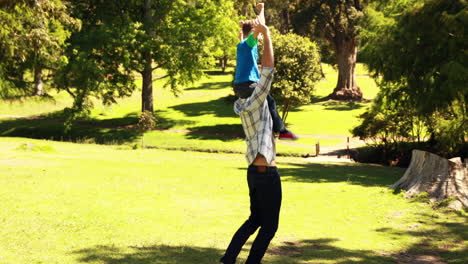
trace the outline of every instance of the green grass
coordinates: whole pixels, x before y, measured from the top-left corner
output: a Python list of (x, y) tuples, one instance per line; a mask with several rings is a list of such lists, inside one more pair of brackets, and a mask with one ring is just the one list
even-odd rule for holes
[[(25, 116), (35, 116), (48, 113), (62, 110), (63, 108), (71, 106), (73, 102), (72, 98), (66, 92), (58, 93), (51, 91), (51, 97), (30, 97), (0, 100), (0, 115)], [(3, 118), (0, 116), (0, 120)]]
[[(244, 150), (245, 144), (240, 140), (243, 136), (239, 118), (232, 111), (232, 89), (230, 85), (232, 73), (221, 74), (217, 72), (208, 72), (207, 77), (192, 85), (183, 88), (181, 93), (177, 98), (169, 90), (162, 88), (162, 81), (155, 82), (154, 101), (156, 115), (158, 119), (158, 128), (189, 131), (185, 133), (170, 134), (153, 131), (145, 134), (145, 145), (151, 147), (188, 148), (192, 149), (225, 151), (231, 149), (237, 152)], [(63, 120), (60, 110), (71, 105), (72, 99), (65, 93), (53, 94), (54, 100), (42, 100), (35, 98), (27, 98), (21, 101), (3, 101), (0, 105), (0, 136), (12, 136), (111, 144), (138, 144), (141, 140), (141, 133), (124, 127), (137, 123), (140, 111), (141, 99), (139, 90), (130, 97), (119, 99), (116, 105), (106, 106), (94, 99), (94, 107), (89, 118), (76, 123), (72, 131), (64, 134)], [(298, 135), (333, 135), (343, 137), (350, 136), (349, 130), (358, 124), (357, 116), (365, 110), (369, 103), (354, 103), (316, 100), (311, 104), (294, 108), (288, 116), (287, 126)], [(298, 155), (311, 152), (317, 140), (304, 137), (293, 145), (279, 144), (279, 153)], [(336, 83), (336, 71), (328, 65), (323, 65), (327, 78), (316, 85), (315, 97), (319, 99), (329, 94)], [(377, 92), (377, 87), (370, 77), (357, 77), (366, 98), (373, 98)], [(332, 146), (343, 142), (345, 140), (326, 139), (320, 140), (321, 146)], [(41, 114), (49, 119), (43, 120), (18, 119), (7, 116), (36, 116)], [(366, 72), (362, 64), (358, 69), (358, 73)]]
[[(32, 98), (0, 101), (0, 184), (0, 263), (27, 263), (160, 264), (216, 263), (236, 229), (248, 215), (248, 197), (245, 176), (245, 150), (239, 118), (233, 113), (230, 88), (231, 74), (212, 73), (195, 84), (184, 88), (179, 97), (162, 88), (162, 82), (155, 82), (154, 100), (159, 129), (170, 130), (145, 132), (143, 139), (146, 149), (131, 149), (141, 143), (143, 134), (127, 127), (137, 122), (141, 104), (139, 91), (111, 106), (105, 106), (96, 101), (89, 119), (78, 121), (71, 132), (64, 133), (60, 110), (72, 104), (71, 98), (65, 93), (53, 94), (53, 100)], [(280, 227), (264, 263), (284, 264), (317, 263), (364, 264), (398, 264), (393, 255), (403, 252), (414, 254), (435, 252), (450, 264), (467, 263), (467, 213), (446, 212), (442, 209), (433, 210), (428, 204), (405, 200), (402, 194), (394, 194), (386, 188), (403, 175), (403, 169), (357, 164), (319, 164), (292, 157), (278, 157), (278, 163), (283, 182), (283, 200)], [(288, 127), (296, 133), (315, 136), (302, 138), (292, 144), (278, 141), (278, 154), (298, 155), (313, 152), (316, 141), (325, 147), (343, 143), (351, 128), (358, 123), (356, 116), (363, 112), (370, 102), (354, 103), (319, 100), (331, 92), (336, 82), (336, 70), (325, 64), (326, 79), (317, 84), (314, 103), (293, 109), (288, 118)], [(379, 90), (363, 65), (357, 65), (358, 82), (366, 99), (373, 99)], [(85, 143), (103, 143), (112, 145), (78, 144), (17, 138), (9, 136), (49, 139)], [(44, 115), (46, 119), (18, 119), (10, 116), (33, 116)], [(166, 149), (200, 150), (211, 153), (172, 151)], [(248, 253), (245, 249), (239, 258), (245, 259)], [(336, 136), (329, 139), (320, 135)]]
[[(195, 263), (216, 263), (236, 229), (248, 215), (248, 190), (246, 185), (244, 156), (239, 154), (216, 154), (146, 149), (130, 150), (117, 146), (88, 145), (13, 138), (0, 138), (0, 225), (0, 263), (30, 264), (41, 263), (145, 264), (150, 263), (174, 264)], [(408, 201), (399, 194), (393, 194), (386, 188), (402, 175), (403, 169), (354, 164), (347, 165), (307, 163), (301, 159), (279, 157), (278, 162), (283, 183), (283, 198), (280, 227), (265, 259), (265, 263), (286, 264), (313, 263), (394, 264), (398, 262), (389, 255), (400, 252), (438, 252), (448, 264), (463, 264), (468, 257), (466, 249), (468, 238), (465, 213), (458, 214), (433, 210), (426, 204)], [(21, 147), (26, 143), (41, 147), (34, 149)], [(247, 246), (239, 258), (246, 259)]]

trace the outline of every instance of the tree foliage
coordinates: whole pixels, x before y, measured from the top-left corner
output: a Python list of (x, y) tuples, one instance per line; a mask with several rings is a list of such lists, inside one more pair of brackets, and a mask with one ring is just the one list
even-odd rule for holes
[[(295, 14), (293, 16), (293, 23), (295, 31), (301, 34), (308, 34), (314, 36), (318, 36), (328, 41), (334, 51), (338, 68), (338, 80), (335, 89), (330, 95), (331, 99), (346, 100), (358, 100), (362, 99), (362, 93), (356, 81), (355, 68), (359, 43), (360, 23), (362, 19), (365, 6), (368, 1), (364, 0), (353, 1), (343, 0), (338, 1), (332, 0), (319, 1), (317, 0), (300, 0), (297, 5)], [(321, 46), (326, 47), (326, 45)]]
[[(423, 121), (425, 130), (429, 131), (431, 143), (437, 143), (439, 148), (447, 153), (455, 151), (465, 144), (468, 137), (468, 90), (465, 86), (468, 82), (468, 55), (466, 51), (467, 36), (465, 26), (468, 20), (468, 10), (466, 1), (462, 0), (449, 1), (437, 0), (427, 0), (404, 6), (399, 1), (393, 1), (393, 6), (384, 6), (371, 11), (380, 13), (381, 21), (385, 20), (390, 21), (383, 24), (375, 21), (368, 21), (375, 27), (369, 27), (369, 31), (366, 46), (366, 59), (372, 72), (377, 76), (381, 76), (380, 84), (381, 92), (380, 96), (390, 103), (380, 106), (378, 100), (374, 106), (383, 109), (389, 109), (388, 105), (394, 105), (395, 109), (401, 112), (413, 113)], [(408, 103), (401, 104), (402, 98)]]
[[(70, 16), (67, 8), (61, 0), (39, 1), (22, 0), (18, 1), (3, 3), (0, 10), (0, 22), (2, 26), (0, 30), (0, 85), (0, 95), (7, 96), (16, 88), (16, 94), (31, 95), (35, 92), (40, 96), (43, 91), (33, 91), (32, 84), (37, 88), (41, 88), (42, 82), (50, 76), (53, 76), (56, 70), (68, 60), (64, 55), (64, 50), (66, 46), (66, 41), (72, 31), (78, 30), (80, 26), (79, 20)], [(47, 71), (48, 76), (43, 76), (43, 71)]]
[(277, 30), (272, 30), (273, 34), (273, 38), (275, 59), (275, 76), (271, 91), (273, 95), (283, 106), (283, 120), (286, 120), (287, 114), (291, 107), (310, 103), (315, 83), (321, 79), (320, 68), (320, 58), (316, 44), (312, 42), (307, 38), (299, 36), (293, 33), (281, 34)]
[[(214, 41), (213, 31), (218, 38), (221, 31), (216, 19), (220, 17), (227, 0), (214, 1), (204, 0), (153, 1), (149, 0), (116, 1), (112, 0), (92, 1), (76, 0), (73, 6), (74, 15), (83, 20), (83, 30), (72, 35), (68, 56), (73, 58), (63, 70), (58, 80), (76, 99), (73, 112), (82, 110), (87, 100), (79, 98), (94, 96), (102, 99), (106, 103), (113, 103), (117, 97), (129, 95), (135, 88), (134, 81), (134, 71), (142, 75), (142, 111), (153, 111), (152, 85), (154, 80), (165, 79), (165, 83), (176, 95), (180, 85), (195, 81), (202, 76), (214, 47), (224, 44), (220, 40)], [(153, 73), (156, 69), (159, 73), (153, 79)]]
[(256, 15), (256, 2), (258, 1), (252, 0), (237, 0), (239, 1), (234, 1), (234, 7), (236, 11), (237, 9), (238, 15), (242, 17), (242, 19), (253, 19)]
[(230, 1), (221, 1), (219, 12), (215, 13), (215, 17), (214, 20), (217, 21), (217, 26), (210, 30), (212, 37), (208, 39), (208, 44), (207, 42), (208, 49), (207, 53), (218, 61), (223, 73), (226, 69), (228, 60), (236, 58), (236, 46), (239, 41), (239, 24), (240, 18), (237, 12), (234, 8), (234, 2)]

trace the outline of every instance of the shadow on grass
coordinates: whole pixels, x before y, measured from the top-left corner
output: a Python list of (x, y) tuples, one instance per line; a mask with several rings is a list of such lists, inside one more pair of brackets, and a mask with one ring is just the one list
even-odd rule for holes
[(355, 185), (368, 186), (390, 186), (402, 176), (404, 172), (404, 169), (392, 167), (388, 167), (368, 165), (346, 165), (328, 164), (306, 163), (302, 164), (294, 163), (286, 163), (286, 165), (291, 165), (294, 167), (282, 168), (282, 163), (279, 163), (279, 171), (281, 176), (284, 177), (284, 181), (290, 181), (312, 183), (345, 182)]
[(189, 128), (190, 132), (185, 135), (189, 139), (207, 139), (205, 140), (217, 139), (225, 141), (229, 141), (238, 139), (245, 138), (245, 135), (242, 128), (242, 124), (222, 124), (224, 125), (205, 126), (193, 127)]
[[(127, 264), (150, 264), (154, 263), (165, 264), (190, 264), (217, 263), (225, 251), (219, 249), (188, 246), (177, 246), (155, 245), (156, 246), (119, 248), (110, 246), (99, 246), (71, 252), (78, 257), (78, 260), (82, 263)], [(282, 245), (277, 247), (270, 247), (267, 253), (268, 263), (281, 264), (296, 264), (314, 261), (313, 263), (320, 263), (320, 261), (329, 261), (326, 263), (347, 264), (394, 264), (398, 263), (392, 257), (380, 255), (376, 252), (365, 250), (353, 250), (341, 248), (331, 245), (337, 239), (321, 238), (323, 239), (306, 240), (291, 242), (286, 242)], [(250, 250), (251, 245), (249, 244), (244, 247), (244, 251)], [(239, 258), (238, 263), (244, 263)]]
[(214, 115), (217, 117), (237, 117), (233, 110), (233, 106), (230, 100), (231, 96), (226, 96), (228, 97), (223, 97), (213, 100), (205, 102), (190, 103), (173, 106), (171, 108), (177, 111), (185, 113), (185, 115), (193, 117), (193, 116)]
[(98, 246), (93, 248), (83, 249), (71, 253), (78, 255), (78, 260), (83, 263), (94, 263), (117, 264), (150, 264), (154, 263), (163, 264), (181, 264), (204, 263), (218, 263), (218, 261), (221, 257), (223, 252), (217, 249), (211, 248), (194, 247), (186, 246), (173, 246), (157, 245), (155, 246), (120, 248), (108, 246)]
[(7, 137), (22, 137), (62, 141), (81, 142), (103, 144), (121, 144), (134, 141), (141, 136), (141, 132), (135, 129), (123, 128), (126, 126), (135, 124), (139, 121), (136, 112), (121, 118), (108, 119), (104, 120), (81, 120), (74, 122), (71, 131), (65, 131), (64, 119), (60, 118), (60, 113), (52, 113), (43, 118), (21, 119), (4, 119), (0, 120), (0, 136)]
[(203, 72), (205, 73), (205, 74), (213, 76), (226, 75), (232, 75), (233, 73), (233, 71), (226, 71), (224, 72), (220, 70), (208, 70)]
[(320, 263), (323, 261), (327, 263), (342, 264), (396, 264), (397, 262), (389, 256), (383, 256), (376, 252), (367, 250), (356, 250), (340, 248), (332, 245), (338, 239), (322, 238), (317, 239), (296, 241), (294, 242), (284, 242), (283, 245), (269, 249), (268, 253), (274, 256), (274, 257), (271, 263), (278, 264)]
[(54, 97), (48, 94), (45, 94), (41, 96), (24, 94), (20, 94), (18, 95), (7, 95), (2, 98), (3, 102), (12, 104), (13, 103), (24, 103), (33, 101), (38, 102), (47, 102), (56, 103), (56, 101)]
[[(417, 238), (417, 241), (403, 251), (395, 256), (404, 262), (401, 263), (439, 263), (441, 259), (447, 263), (454, 264), (463, 264), (467, 263), (468, 257), (468, 250), (466, 250), (466, 241), (468, 241), (468, 230), (467, 226), (468, 220), (468, 216), (458, 212), (445, 209), (430, 213), (417, 213), (418, 222), (407, 226), (407, 228), (398, 229), (390, 228), (380, 228), (375, 231), (385, 234), (385, 236), (394, 239), (398, 239), (405, 236), (413, 238)], [(416, 259), (426, 259), (428, 262), (417, 262)]]
[(325, 106), (325, 110), (345, 111), (349, 111), (362, 108), (365, 106), (361, 103), (352, 101), (348, 102), (338, 101), (332, 101), (322, 104)]
[[(192, 125), (196, 123), (195, 121), (187, 120), (176, 120), (165, 117), (166, 112), (168, 111), (160, 110), (156, 110), (154, 113), (156, 117), (157, 121), (157, 128), (160, 129), (169, 129), (175, 127), (173, 126), (182, 125)], [(137, 120), (135, 124), (139, 122)]]
[(316, 103), (323, 102), (330, 100), (328, 96), (320, 96), (312, 95), (311, 102), (312, 104)]
[(201, 85), (196, 87), (194, 87), (186, 88), (185, 91), (198, 90), (215, 90), (227, 88), (231, 87), (231, 82), (215, 82), (217, 83), (210, 82), (206, 82)]

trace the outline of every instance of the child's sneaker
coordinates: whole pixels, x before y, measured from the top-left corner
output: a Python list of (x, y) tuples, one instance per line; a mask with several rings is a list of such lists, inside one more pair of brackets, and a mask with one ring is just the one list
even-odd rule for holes
[(287, 131), (281, 132), (279, 134), (279, 139), (282, 140), (297, 140), (298, 138), (295, 134), (288, 130), (285, 130)]

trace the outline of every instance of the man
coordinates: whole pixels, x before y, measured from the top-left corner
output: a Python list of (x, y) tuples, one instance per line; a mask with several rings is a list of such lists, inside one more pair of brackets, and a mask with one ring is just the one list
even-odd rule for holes
[(234, 235), (224, 255), (219, 262), (226, 264), (234, 264), (242, 247), (250, 236), (260, 227), (259, 233), (252, 245), (246, 264), (256, 264), (260, 263), (269, 245), (277, 230), (278, 226), (282, 195), (281, 183), (275, 162), (276, 152), (273, 131), (273, 123), (266, 98), (269, 92), (273, 78), (274, 66), (274, 56), (270, 32), (267, 26), (257, 20), (254, 24), (254, 31), (263, 35), (264, 45), (262, 60), (262, 71), (260, 81), (249, 98), (239, 98), (234, 105), (234, 111), (240, 116), (246, 137), (247, 147), (246, 159), (249, 165), (247, 173), (250, 201), (250, 209), (251, 213), (248, 219), (238, 230)]

